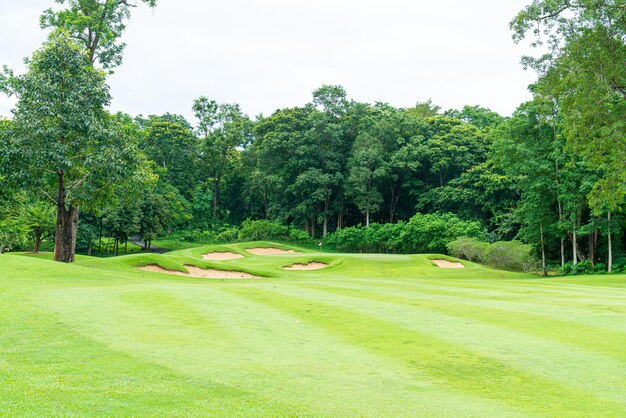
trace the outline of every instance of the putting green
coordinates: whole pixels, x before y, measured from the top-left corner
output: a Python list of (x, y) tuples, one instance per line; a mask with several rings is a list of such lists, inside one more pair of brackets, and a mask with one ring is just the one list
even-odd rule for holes
[[(606, 276), (540, 279), (536, 276), (497, 271), (464, 262), (465, 269), (440, 269), (431, 259), (455, 260), (440, 256), (354, 255), (322, 253), (266, 242), (191, 249), (160, 255), (133, 255), (111, 259), (80, 258), (75, 266), (60, 265), (44, 259), (14, 255), (0, 255), (0, 416), (30, 415), (183, 416), (476, 416), (624, 416), (626, 404), (626, 276)], [(262, 278), (217, 280), (178, 276), (136, 270), (147, 265), (185, 272), (185, 266), (245, 272)], [(297, 251), (287, 255), (255, 256), (244, 249), (270, 247)], [(283, 267), (313, 262), (328, 264), (326, 269), (314, 271), (285, 271)], [(243, 258), (209, 262), (201, 257), (210, 252), (231, 252)]]

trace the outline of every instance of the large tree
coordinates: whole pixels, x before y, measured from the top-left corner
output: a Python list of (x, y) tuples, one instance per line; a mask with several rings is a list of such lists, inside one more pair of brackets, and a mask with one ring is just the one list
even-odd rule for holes
[(365, 215), (366, 221), (366, 226), (370, 226), (371, 214), (379, 211), (383, 198), (381, 191), (381, 180), (385, 175), (383, 147), (382, 141), (378, 138), (364, 132), (357, 137), (353, 147), (349, 163), (349, 173), (347, 179), (347, 194), (352, 197), (360, 211)]
[(161, 179), (176, 187), (186, 198), (190, 198), (195, 178), (195, 169), (198, 147), (198, 142), (192, 131), (183, 123), (175, 120), (170, 121), (168, 117), (151, 116), (142, 137), (141, 146), (147, 157), (155, 163), (155, 171), (160, 174)]
[[(63, 5), (67, 4), (67, 8), (60, 10), (47, 9), (40, 18), (42, 28), (59, 28), (65, 30), (84, 47), (88, 54), (89, 61), (93, 66), (97, 61), (106, 69), (111, 69), (121, 65), (123, 53), (126, 45), (119, 41), (130, 17), (132, 8), (137, 7), (138, 1), (118, 0), (54, 0), (59, 4)], [(139, 0), (150, 7), (155, 7), (158, 0)]]
[(74, 262), (77, 226), (81, 205), (96, 205), (116, 182), (123, 181), (138, 162), (136, 143), (126, 133), (117, 119), (103, 110), (110, 100), (109, 89), (105, 82), (105, 74), (89, 65), (89, 58), (85, 50), (64, 31), (57, 31), (52, 34), (49, 39), (28, 61), (28, 72), (18, 77), (7, 71), (0, 81), (5, 91), (16, 95), (19, 99), (14, 112), (14, 131), (10, 141), (11, 176), (29, 184), (51, 200), (57, 207), (57, 218), (55, 234), (55, 261)]
[(213, 194), (213, 216), (218, 218), (220, 208), (222, 183), (229, 167), (238, 160), (240, 150), (248, 145), (252, 139), (253, 122), (243, 113), (237, 104), (217, 104), (202, 97), (194, 102), (194, 111), (200, 121), (200, 125), (198, 129), (201, 133), (206, 134), (200, 147), (199, 160), (200, 170), (212, 184)]
[[(546, 46), (547, 52), (539, 57), (525, 57), (525, 64), (537, 70), (541, 76), (536, 93), (556, 99), (563, 122), (563, 130), (572, 149), (581, 154), (593, 165), (602, 169), (605, 174), (595, 182), (589, 201), (596, 214), (604, 213), (610, 223), (611, 212), (622, 208), (626, 197), (626, 83), (626, 0), (535, 0), (521, 12), (511, 23), (515, 41), (521, 41), (530, 34), (536, 36), (534, 46)], [(612, 252), (609, 251), (608, 270), (612, 268)], [(610, 228), (608, 228), (608, 246), (612, 247)]]

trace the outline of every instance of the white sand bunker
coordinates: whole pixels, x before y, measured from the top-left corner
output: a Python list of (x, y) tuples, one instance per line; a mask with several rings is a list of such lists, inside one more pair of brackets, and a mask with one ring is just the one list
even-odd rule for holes
[(328, 265), (324, 263), (318, 262), (310, 262), (312, 263), (304, 264), (295, 264), (291, 266), (286, 267), (282, 268), (285, 270), (296, 271), (308, 271), (324, 269), (324, 268), (328, 267)]
[(429, 260), (436, 264), (439, 268), (454, 269), (461, 269), (465, 268), (465, 266), (459, 262), (453, 262), (445, 260)]
[(297, 254), (303, 254), (292, 250), (284, 250), (276, 248), (250, 248), (245, 250), (253, 255), (264, 256), (276, 255)]
[(149, 265), (136, 268), (140, 270), (187, 277), (217, 279), (238, 279), (261, 278), (261, 277), (242, 272), (218, 270), (214, 269), (205, 269), (194, 266), (188, 265), (185, 266), (189, 272), (189, 273), (164, 269), (156, 265)]
[(245, 257), (241, 255), (236, 253), (230, 252), (213, 252), (211, 253), (203, 254), (202, 257), (205, 260), (216, 261), (231, 260), (244, 258)]

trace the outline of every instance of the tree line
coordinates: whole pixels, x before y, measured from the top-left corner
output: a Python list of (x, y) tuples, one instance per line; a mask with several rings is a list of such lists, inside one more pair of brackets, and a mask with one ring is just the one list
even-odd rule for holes
[[(113, 238), (115, 253), (135, 235), (147, 245), (159, 236), (175, 233), (195, 241), (223, 239), (246, 220), (264, 220), (306, 232), (309, 238), (341, 245), (343, 239), (363, 240), (362, 248), (418, 248), (390, 244), (404, 232), (385, 238), (396, 226), (420, 224), (414, 242), (428, 241), (421, 248), (443, 248), (462, 234), (488, 242), (519, 240), (532, 246), (545, 273), (551, 263), (564, 267), (584, 262), (609, 272), (626, 264), (624, 257), (626, 223), (621, 213), (626, 199), (626, 86), (624, 1), (534, 1), (510, 23), (516, 42), (540, 34), (548, 54), (524, 58), (524, 64), (538, 71), (539, 79), (530, 87), (534, 97), (506, 118), (480, 105), (445, 111), (429, 100), (410, 108), (398, 108), (385, 103), (363, 103), (352, 100), (341, 86), (327, 85), (315, 90), (309, 103), (250, 119), (237, 104), (220, 103), (203, 96), (191, 103), (195, 122), (174, 114), (135, 116), (106, 112), (110, 97), (106, 76), (122, 62), (123, 44), (118, 41), (133, 6), (121, 0), (103, 0), (87, 3), (70, 0), (65, 11), (44, 13), (42, 25), (55, 28), (47, 42), (28, 60), (28, 72), (18, 76), (6, 69), (0, 79), (2, 90), (19, 98), (12, 118), (0, 121), (1, 172), (0, 247), (23, 246), (27, 235), (37, 244), (46, 233), (54, 236), (55, 260), (73, 262), (75, 247), (84, 252), (101, 251), (104, 236)], [(456, 221), (479, 228), (452, 228)], [(28, 217), (25, 208), (41, 208)]]

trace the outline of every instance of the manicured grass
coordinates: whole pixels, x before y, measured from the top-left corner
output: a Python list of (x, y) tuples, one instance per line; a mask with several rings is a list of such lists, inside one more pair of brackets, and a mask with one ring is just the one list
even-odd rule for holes
[[(12, 255), (0, 256), (0, 416), (30, 415), (43, 416), (425, 416), (624, 416), (626, 402), (626, 276), (605, 276), (556, 279), (489, 270), (467, 262), (465, 270), (445, 270), (434, 267), (427, 256), (355, 255), (313, 253), (300, 248), (301, 254), (265, 257), (249, 255), (244, 248), (275, 245), (267, 242), (187, 249), (163, 255), (142, 254), (106, 259), (83, 257), (72, 267), (37, 258)], [(176, 270), (192, 265), (252, 272), (267, 278), (242, 280), (195, 279), (134, 270), (149, 263)], [(247, 256), (242, 259), (219, 262), (202, 261), (201, 254), (212, 251), (232, 251)], [(319, 271), (283, 271), (282, 266), (320, 260), (330, 267)]]

